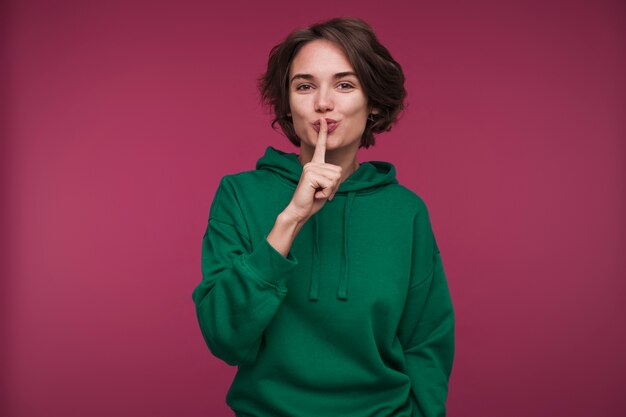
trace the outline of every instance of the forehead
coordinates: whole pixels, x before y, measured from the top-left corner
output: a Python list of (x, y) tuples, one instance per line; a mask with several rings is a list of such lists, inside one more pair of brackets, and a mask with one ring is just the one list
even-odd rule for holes
[(292, 61), (289, 73), (290, 78), (293, 74), (300, 73), (310, 74), (317, 77), (330, 76), (342, 72), (354, 72), (354, 69), (350, 63), (344, 51), (339, 46), (332, 42), (325, 40), (315, 40), (309, 42), (302, 46)]

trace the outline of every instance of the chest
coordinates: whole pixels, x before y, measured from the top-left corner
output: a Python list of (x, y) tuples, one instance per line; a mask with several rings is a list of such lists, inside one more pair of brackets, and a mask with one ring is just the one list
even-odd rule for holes
[[(361, 204), (353, 204), (347, 212), (340, 199), (329, 203), (303, 226), (292, 247), (292, 252), (298, 261), (298, 265), (288, 283), (288, 292), (285, 303), (294, 308), (322, 318), (327, 316), (335, 320), (339, 317), (358, 319), (374, 314), (384, 317), (397, 317), (403, 308), (408, 288), (411, 270), (412, 230), (412, 218), (399, 212), (383, 214), (386, 207)], [(312, 292), (316, 292), (316, 300), (311, 299)], [(345, 298), (339, 295), (345, 290)]]

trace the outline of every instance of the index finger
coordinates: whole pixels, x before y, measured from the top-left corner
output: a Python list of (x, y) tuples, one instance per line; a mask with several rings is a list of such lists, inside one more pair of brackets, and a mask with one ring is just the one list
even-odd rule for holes
[(326, 140), (327, 138), (327, 123), (325, 118), (320, 118), (320, 125), (318, 134), (318, 138), (316, 144), (314, 154), (312, 158), (312, 162), (325, 163)]

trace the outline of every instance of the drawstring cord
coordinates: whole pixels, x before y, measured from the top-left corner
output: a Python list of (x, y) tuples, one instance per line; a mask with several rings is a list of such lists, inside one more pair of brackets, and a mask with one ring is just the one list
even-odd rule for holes
[[(348, 256), (349, 250), (349, 239), (350, 215), (356, 192), (353, 191), (348, 193), (345, 202), (343, 217), (343, 241), (340, 272), (340, 280), (337, 292), (337, 298), (341, 300), (347, 300), (348, 296), (349, 260)], [(319, 293), (321, 261), (319, 246), (319, 222), (316, 215), (312, 216), (313, 228), (313, 249), (311, 271), (309, 295), (309, 300), (316, 301), (319, 299)]]
[(349, 268), (348, 249), (349, 249), (348, 240), (349, 222), (352, 205), (356, 192), (349, 192), (347, 196), (344, 211), (343, 245), (341, 271), (341, 276), (337, 294), (337, 298), (343, 300), (347, 300), (347, 299)]
[(311, 272), (309, 298), (312, 301), (317, 301), (319, 293), (319, 284), (320, 266), (321, 258), (319, 254), (319, 250), (318, 233), (319, 232), (317, 218), (317, 214), (312, 216), (313, 226), (313, 250)]

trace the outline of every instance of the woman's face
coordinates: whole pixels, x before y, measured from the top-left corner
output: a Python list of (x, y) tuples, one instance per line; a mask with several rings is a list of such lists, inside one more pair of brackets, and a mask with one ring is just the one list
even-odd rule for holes
[(358, 149), (369, 113), (367, 98), (357, 77), (343, 50), (334, 43), (324, 40), (315, 40), (304, 45), (293, 59), (289, 74), (289, 103), (295, 131), (301, 142), (301, 146), (314, 148), (318, 137), (320, 117), (326, 118), (328, 123), (327, 152), (343, 149)]

